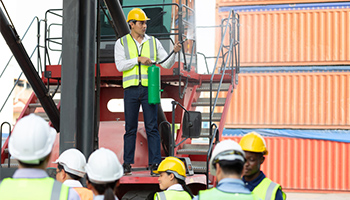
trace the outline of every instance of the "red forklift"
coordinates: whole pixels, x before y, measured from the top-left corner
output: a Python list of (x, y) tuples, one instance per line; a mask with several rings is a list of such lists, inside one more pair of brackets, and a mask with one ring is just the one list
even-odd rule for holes
[[(3, 36), (33, 89), (32, 93), (19, 118), (34, 113), (46, 119), (58, 132), (51, 160), (56, 160), (60, 152), (73, 147), (82, 151), (87, 158), (96, 148), (103, 147), (113, 150), (123, 164), (123, 136), (125, 132), (124, 125), (122, 75), (116, 68), (114, 61), (114, 45), (116, 40), (130, 32), (125, 16), (131, 9), (137, 7), (143, 9), (150, 19), (146, 34), (156, 36), (169, 53), (176, 42), (183, 42), (183, 49), (177, 56), (177, 60), (171, 69), (161, 68), (160, 78), (161, 100), (158, 111), (158, 124), (161, 137), (162, 157), (175, 156), (184, 161), (187, 169), (186, 182), (194, 194), (215, 184), (215, 179), (208, 173), (208, 164), (214, 144), (221, 138), (234, 89), (237, 85), (240, 62), (239, 25), (239, 15), (233, 11), (215, 27), (204, 27), (216, 29), (216, 44), (215, 55), (204, 55), (196, 50), (196, 34), (200, 34), (195, 24), (195, 1), (181, 0), (154, 0), (150, 2), (113, 0), (97, 1), (73, 1), (63, 0), (63, 9), (53, 9), (46, 11), (44, 20), (38, 20), (38, 36), (37, 53), (40, 66), (35, 67), (23, 46), (14, 26), (10, 24), (7, 16), (0, 9), (0, 29)], [(122, 199), (144, 199), (151, 191), (159, 191), (158, 178), (150, 175), (148, 168), (147, 138), (141, 111), (139, 115), (139, 123), (136, 142), (135, 161), (132, 175), (121, 177), (118, 197)], [(18, 164), (9, 155), (7, 138), (1, 150), (0, 179), (11, 176)], [(53, 177), (56, 165), (50, 164), (47, 170)], [(53, 33), (56, 26), (62, 27), (62, 36)], [(206, 69), (207, 73), (197, 73), (200, 68)], [(208, 66), (207, 60), (213, 60), (214, 66)], [(44, 38), (40, 38), (42, 29), (44, 26)], [(199, 66), (200, 60), (204, 61), (205, 66)], [(54, 55), (58, 56), (57, 62), (53, 61)], [(57, 24), (57, 17), (62, 23)], [(44, 44), (39, 43), (43, 40)]]

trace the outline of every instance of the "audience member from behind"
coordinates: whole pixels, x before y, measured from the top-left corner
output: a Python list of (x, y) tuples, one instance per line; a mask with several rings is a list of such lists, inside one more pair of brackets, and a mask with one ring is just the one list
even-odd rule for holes
[(209, 167), (211, 175), (215, 175), (218, 182), (217, 186), (211, 189), (199, 191), (199, 195), (194, 198), (196, 200), (200, 199), (201, 200), (223, 199), (240, 200), (258, 200), (259, 198), (253, 194), (245, 187), (243, 182), (241, 179), (241, 175), (245, 161), (245, 155), (239, 144), (234, 141), (230, 140), (224, 140), (216, 145), (213, 151), (212, 156), (210, 160)]
[(85, 169), (86, 161), (85, 157), (79, 150), (72, 148), (63, 152), (59, 157), (54, 163), (57, 163), (56, 180), (57, 180), (70, 187), (74, 188), (79, 195), (82, 200), (93, 200), (93, 193), (92, 191), (88, 189), (83, 187), (80, 181), (85, 175), (86, 173)]
[(191, 200), (193, 197), (192, 193), (185, 183), (186, 175), (186, 169), (184, 163), (179, 159), (175, 157), (167, 157), (161, 162), (156, 171), (152, 171), (156, 174), (160, 174), (159, 178), (158, 178), (160, 190), (166, 190), (162, 192), (157, 192), (154, 196), (154, 200), (174, 200), (178, 199), (185, 200)]
[(56, 136), (56, 131), (48, 125), (46, 121), (33, 113), (28, 116), (24, 117), (18, 121), (9, 139), (9, 151), (12, 156), (18, 160), (19, 164), (18, 170), (16, 170), (12, 178), (5, 178), (0, 185), (0, 200), (15, 199), (38, 199), (42, 200), (57, 199), (79, 200), (80, 198), (74, 189), (67, 186), (49, 177), (45, 170), (49, 161), (52, 149)]
[(94, 200), (115, 200), (119, 199), (115, 196), (115, 191), (119, 184), (119, 180), (123, 175), (123, 168), (114, 152), (108, 149), (100, 148), (91, 154), (89, 158), (85, 168), (87, 173), (87, 187), (92, 190), (95, 196)]

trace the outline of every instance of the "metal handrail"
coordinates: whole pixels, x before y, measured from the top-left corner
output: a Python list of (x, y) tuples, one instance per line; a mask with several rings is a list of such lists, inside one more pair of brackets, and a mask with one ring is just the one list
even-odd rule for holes
[[(61, 12), (64, 10), (62, 9), (50, 9), (45, 12), (45, 17), (44, 22), (45, 26), (44, 29), (45, 33), (44, 38), (44, 52), (45, 50), (44, 57), (44, 62), (45, 72), (46, 70), (46, 65), (47, 61), (51, 66), (51, 62), (48, 50), (49, 49), (53, 51), (50, 47), (49, 44), (51, 42), (58, 44), (61, 44), (52, 40), (55, 40), (62, 39), (62, 37), (60, 38), (49, 38), (49, 34), (48, 31), (51, 26), (51, 24), (49, 26), (48, 23), (48, 14), (54, 15), (54, 16), (63, 18), (64, 17), (56, 12)], [(52, 24), (53, 25), (59, 25), (61, 24), (53, 23)], [(59, 59), (58, 63), (59, 63), (61, 59)], [(49, 79), (48, 82), (49, 84)], [(49, 78), (48, 76), (47, 78)]]
[(202, 55), (204, 58), (205, 63), (208, 75), (210, 73), (209, 70), (207, 62), (207, 58), (209, 57), (205, 56), (206, 55), (200, 52), (197, 52), (197, 54)]
[[(8, 122), (3, 122), (0, 127), (0, 137), (2, 140), (3, 128), (4, 124), (7, 124), (9, 128), (8, 137), (10, 137), (11, 133), (11, 124)], [(8, 168), (10, 168), (10, 153), (8, 156)], [(1, 156), (2, 156), (0, 152), (0, 168), (2, 168), (1, 159), (2, 161)], [(2, 145), (1, 147), (0, 149), (2, 149)]]
[[(222, 37), (220, 46), (219, 51), (217, 55), (210, 81), (210, 120), (209, 118), (210, 124), (212, 124), (212, 120), (214, 113), (214, 109), (215, 109), (221, 87), (225, 73), (227, 65), (231, 65), (234, 64), (233, 59), (233, 52), (232, 50), (233, 46), (236, 46), (240, 43), (236, 41), (236, 33), (235, 26), (237, 25), (235, 16), (238, 16), (238, 14), (235, 15), (234, 11), (232, 9), (227, 19), (221, 20), (223, 24), (226, 20), (226, 24), (223, 31), (223, 26), (222, 29)], [(222, 73), (215, 99), (213, 104), (213, 99), (212, 95), (213, 91), (212, 85), (215, 73), (218, 63), (218, 61), (220, 57), (220, 53), (222, 53), (223, 65), (221, 72)], [(228, 51), (224, 53), (223, 50), (224, 47), (227, 48), (227, 46), (224, 46), (224, 40), (227, 33), (228, 28), (230, 27), (230, 30), (231, 29), (231, 25), (233, 30), (231, 30), (230, 31), (230, 43)], [(231, 71), (231, 84), (233, 84), (233, 68)], [(210, 136), (212, 136), (213, 131), (211, 126), (210, 131)], [(224, 55), (227, 54), (227, 57)], [(235, 58), (237, 59), (237, 55)], [(237, 65), (237, 61), (235, 64)], [(239, 53), (239, 48), (238, 51)]]
[[(222, 32), (221, 31), (222, 37), (220, 47), (218, 52), (213, 70), (210, 81), (210, 113), (209, 117), (210, 131), (209, 135), (210, 140), (209, 147), (207, 155), (207, 167), (206, 172), (207, 184), (207, 188), (209, 185), (208, 181), (209, 169), (209, 162), (211, 158), (212, 150), (214, 143), (214, 139), (217, 143), (219, 141), (218, 126), (214, 123), (212, 123), (212, 119), (214, 114), (214, 112), (218, 99), (219, 94), (227, 66), (236, 65), (236, 77), (239, 70), (239, 62), (237, 54), (239, 58), (239, 28), (236, 37), (236, 24), (238, 27), (239, 23), (238, 18), (238, 14), (235, 15), (234, 11), (232, 9), (227, 19), (222, 20), (222, 23), (226, 22), (225, 27), (221, 26)], [(221, 76), (215, 99), (213, 104), (213, 98), (212, 96), (213, 90), (212, 86), (215, 73), (218, 63), (219, 58), (223, 59), (222, 60), (221, 71)], [(230, 44), (227, 52), (222, 51), (224, 48), (227, 49), (227, 46), (224, 45), (224, 41), (228, 28), (230, 33)], [(233, 56), (233, 52), (232, 50), (234, 46), (238, 46), (238, 49), (234, 48), (236, 62), (234, 62)], [(231, 70), (231, 84), (235, 84), (233, 82), (233, 67)], [(216, 127), (213, 134), (213, 129), (214, 125)], [(237, 24), (235, 23), (237, 19)], [(220, 58), (220, 53), (222, 55)], [(235, 80), (238, 81), (238, 79)]]
[[(210, 164), (209, 162), (211, 157), (212, 151), (214, 144), (214, 139), (215, 139), (217, 134), (218, 134), (218, 127), (214, 122), (211, 126), (211, 129), (214, 125), (215, 127), (215, 129), (213, 137), (210, 138), (209, 144), (209, 148), (207, 153), (206, 168), (206, 174), (207, 190), (209, 186), (209, 164)], [(216, 142), (218, 142), (218, 140), (215, 141)]]
[[(12, 88), (7, 97), (0, 110), (0, 114), (1, 112), (5, 106), (8, 100), (13, 92), (19, 81), (23, 73), (24, 72), (21, 72)], [(31, 58), (37, 49), (39, 47), (35, 47), (35, 48), (30, 57)]]
[[(21, 38), (21, 42), (22, 41), (24, 40), (26, 35), (36, 19), (38, 24), (39, 22), (39, 21), (38, 17), (34, 17), (28, 27), (25, 32)], [(0, 79), (9, 65), (11, 61), (14, 56), (12, 55), (5, 66), (0, 76)]]

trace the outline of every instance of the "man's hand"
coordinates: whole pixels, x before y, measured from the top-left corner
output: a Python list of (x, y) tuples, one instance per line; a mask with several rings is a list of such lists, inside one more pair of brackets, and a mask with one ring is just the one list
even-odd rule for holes
[(138, 57), (138, 62), (142, 63), (144, 65), (151, 65), (152, 63), (151, 59), (146, 57)]
[(180, 51), (182, 48), (182, 44), (181, 46), (180, 42), (177, 42), (174, 47), (174, 52), (176, 53)]

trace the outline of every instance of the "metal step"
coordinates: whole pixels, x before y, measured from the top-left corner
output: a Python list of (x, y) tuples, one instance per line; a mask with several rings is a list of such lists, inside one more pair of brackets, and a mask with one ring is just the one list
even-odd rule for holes
[[(212, 121), (219, 122), (221, 119), (222, 113), (214, 113), (212, 120)], [(209, 113), (202, 113), (202, 122), (204, 121), (208, 121), (210, 120), (209, 117), (210, 116)]]
[[(196, 90), (197, 92), (204, 91), (210, 91), (210, 83), (202, 83), (202, 85), (198, 88)], [(220, 90), (221, 92), (226, 91), (228, 91), (230, 84), (231, 83), (222, 83)], [(217, 91), (218, 89), (219, 84), (212, 84), (212, 91)]]
[[(51, 95), (56, 89), (57, 85), (53, 86), (50, 86), (50, 90), (49, 91)], [(57, 91), (56, 93), (61, 93), (61, 86), (60, 86)]]
[(42, 107), (41, 103), (30, 103), (29, 106), (29, 108), (35, 108)]
[[(38, 108), (42, 107), (41, 103), (39, 102), (35, 102), (37, 103), (31, 103), (29, 104), (29, 108)], [(57, 105), (60, 101), (60, 99), (53, 99), (54, 103)]]
[[(14, 159), (10, 159), (10, 168), (18, 168), (19, 165), (18, 160)], [(2, 165), (1, 163), (1, 167), (6, 168), (8, 168), (8, 160), (7, 157)]]
[[(198, 100), (197, 101), (192, 103), (192, 106), (210, 106), (210, 98), (198, 98)], [(218, 98), (216, 105), (217, 106), (224, 106), (225, 104), (226, 98)], [(213, 104), (214, 102), (215, 98), (214, 100), (213, 98)]]
[(192, 162), (192, 167), (195, 173), (206, 173), (207, 165), (206, 167), (206, 162), (204, 161), (192, 161), (191, 164)]
[[(210, 129), (208, 128), (202, 128), (201, 131), (200, 137), (203, 138), (209, 138), (209, 133)], [(213, 130), (214, 132), (214, 129)]]
[(177, 153), (179, 154), (196, 155), (207, 155), (207, 152), (209, 148), (209, 145), (195, 144), (184, 144), (183, 148), (178, 150)]
[[(10, 163), (10, 168), (18, 168), (19, 166), (19, 164), (17, 163)], [(4, 168), (8, 168), (8, 163), (4, 163), (6, 164), (1, 164), (1, 167)]]

